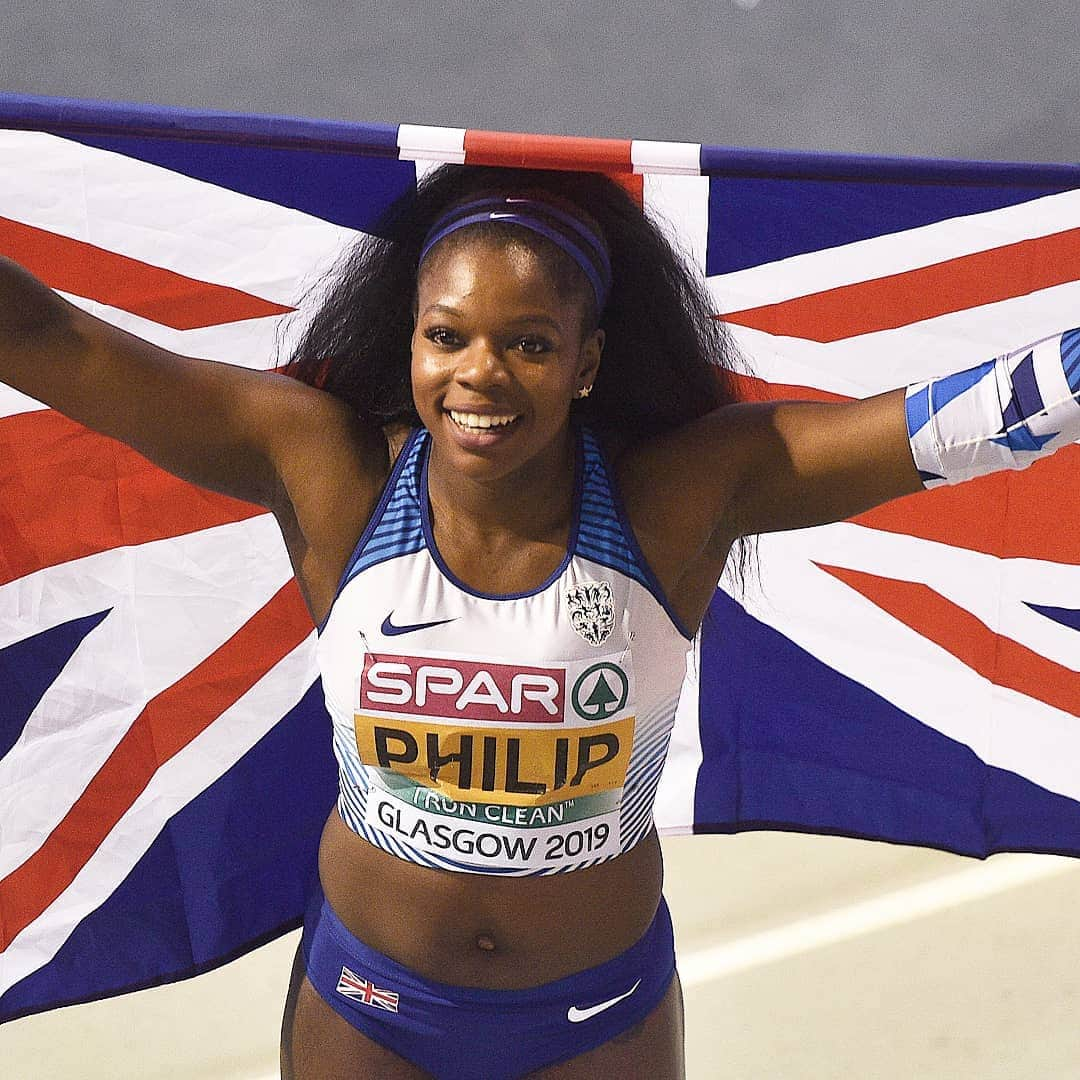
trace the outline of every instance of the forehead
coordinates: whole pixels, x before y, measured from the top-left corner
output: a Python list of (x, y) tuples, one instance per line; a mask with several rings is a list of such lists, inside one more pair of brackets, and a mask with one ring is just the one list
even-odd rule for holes
[(527, 235), (502, 237), (476, 235), (463, 230), (440, 243), (424, 261), (418, 273), (417, 286), (420, 304), (444, 302), (450, 297), (463, 301), (478, 300), (504, 304), (516, 302), (562, 308), (567, 307), (566, 289), (557, 268), (538, 243), (531, 243)]

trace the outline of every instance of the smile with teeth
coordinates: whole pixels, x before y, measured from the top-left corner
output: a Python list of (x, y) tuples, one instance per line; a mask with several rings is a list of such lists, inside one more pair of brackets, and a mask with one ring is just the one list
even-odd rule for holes
[(504, 428), (518, 419), (518, 414), (496, 415), (479, 414), (459, 411), (449, 409), (448, 413), (452, 420), (460, 427), (468, 431), (486, 430), (494, 428)]

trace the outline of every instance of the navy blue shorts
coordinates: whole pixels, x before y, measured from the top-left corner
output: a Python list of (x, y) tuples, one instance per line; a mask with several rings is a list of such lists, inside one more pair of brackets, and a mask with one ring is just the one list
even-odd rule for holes
[(307, 977), (323, 999), (358, 1031), (441, 1080), (511, 1080), (593, 1049), (642, 1021), (664, 997), (675, 971), (673, 932), (669, 913), (663, 898), (653, 922), (640, 940), (622, 954), (595, 967), (540, 986), (515, 991), (460, 987), (429, 981), (361, 942), (345, 927), (319, 891), (309, 906), (302, 941)]

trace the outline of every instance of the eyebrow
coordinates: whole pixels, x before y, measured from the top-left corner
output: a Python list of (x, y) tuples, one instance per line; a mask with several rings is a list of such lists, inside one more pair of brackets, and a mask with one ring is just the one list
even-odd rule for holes
[[(514, 325), (528, 323), (541, 323), (549, 326), (557, 331), (561, 331), (562, 327), (556, 320), (547, 315), (539, 314), (525, 314), (508, 320), (506, 325)], [(450, 305), (435, 303), (425, 308), (421, 315), (426, 316), (434, 314), (444, 314), (459, 317), (464, 317), (460, 310)]]

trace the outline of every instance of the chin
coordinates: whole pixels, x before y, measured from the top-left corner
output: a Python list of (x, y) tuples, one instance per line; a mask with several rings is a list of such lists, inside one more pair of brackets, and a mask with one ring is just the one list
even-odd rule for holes
[(485, 429), (474, 431), (464, 429), (443, 411), (435, 421), (436, 427), (428, 429), (441, 457), (451, 462), (456, 470), (473, 478), (504, 476), (540, 458), (557, 443), (567, 428), (561, 425), (542, 438), (538, 438), (535, 419), (530, 416), (521, 415), (512, 425), (497, 430)]

